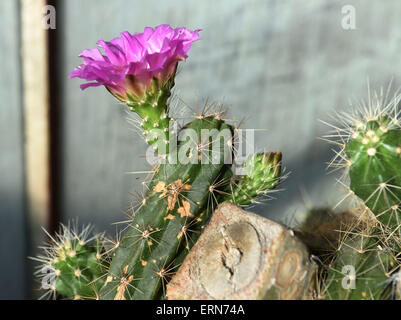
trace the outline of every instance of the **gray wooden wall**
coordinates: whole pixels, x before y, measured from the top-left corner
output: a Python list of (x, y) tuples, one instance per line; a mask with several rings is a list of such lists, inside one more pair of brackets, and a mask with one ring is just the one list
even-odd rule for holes
[(0, 209), (0, 299), (15, 299), (24, 297), (28, 277), (26, 270), (25, 232), (24, 189), (23, 127), (21, 75), (19, 49), (20, 45), (19, 32), (19, 24), (18, 1), (0, 1), (0, 57), (1, 61), (0, 78)]
[[(256, 136), (257, 150), (281, 150), (284, 154), (284, 163), (291, 175), (283, 186), (286, 190), (276, 195), (278, 199), (265, 206), (258, 206), (254, 210), (268, 217), (283, 220), (285, 216), (301, 212), (306, 202), (301, 190), (305, 190), (307, 198), (315, 205), (334, 204), (340, 191), (334, 184), (335, 176), (326, 174), (325, 163), (331, 158), (330, 146), (316, 138), (329, 130), (316, 119), (328, 119), (328, 113), (347, 107), (348, 97), (367, 98), (366, 80), (369, 76), (372, 89), (386, 86), (393, 76), (395, 88), (401, 83), (401, 25), (399, 17), (401, 2), (397, 0), (345, 0), (310, 0), (306, 1), (284, 0), (226, 0), (180, 1), (68, 0), (57, 3), (57, 25), (60, 49), (59, 77), (61, 92), (61, 169), (59, 173), (61, 181), (60, 199), (63, 220), (78, 217), (81, 222), (93, 222), (98, 230), (106, 229), (113, 233), (112, 222), (124, 219), (124, 211), (134, 198), (130, 193), (140, 190), (139, 178), (126, 172), (137, 170), (147, 170), (147, 165), (143, 157), (146, 147), (129, 125), (124, 107), (102, 88), (91, 88), (81, 93), (79, 88), (80, 80), (68, 79), (68, 75), (81, 61), (77, 56), (84, 48), (93, 48), (98, 39), (110, 40), (124, 30), (142, 31), (145, 26), (153, 26), (164, 23), (191, 28), (202, 28), (202, 40), (193, 44), (187, 62), (183, 63), (176, 82), (176, 93), (187, 103), (195, 106), (198, 99), (224, 100), (234, 118), (246, 118), (245, 128), (266, 128), (267, 132), (258, 132)], [(16, 261), (21, 261), (22, 246), (16, 252), (4, 248), (10, 241), (5, 242), (11, 228), (21, 236), (22, 205), (21, 128), (18, 70), (18, 43), (1, 27), (7, 50), (0, 51), (8, 59), (6, 65), (2, 56), (0, 143), (3, 152), (0, 158), (0, 168), (7, 173), (0, 178), (1, 218), (1, 261), (5, 252)], [(14, 1), (1, 1), (0, 24), (17, 28), (17, 22), (12, 17), (16, 9)], [(356, 10), (356, 30), (344, 30), (341, 26), (342, 6), (352, 4)], [(0, 298), (9, 295), (0, 287)], [(13, 224), (13, 228), (5, 227), (4, 223)]]

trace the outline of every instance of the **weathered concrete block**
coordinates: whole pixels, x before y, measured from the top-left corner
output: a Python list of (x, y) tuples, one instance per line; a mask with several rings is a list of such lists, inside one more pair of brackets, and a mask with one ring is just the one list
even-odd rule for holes
[(311, 260), (305, 245), (296, 237), (292, 231), (272, 221), (252, 213), (247, 212), (230, 203), (226, 202), (220, 205), (213, 214), (211, 220), (175, 275), (167, 286), (167, 299), (293, 299), (307, 299), (312, 298), (312, 291), (317, 267)]

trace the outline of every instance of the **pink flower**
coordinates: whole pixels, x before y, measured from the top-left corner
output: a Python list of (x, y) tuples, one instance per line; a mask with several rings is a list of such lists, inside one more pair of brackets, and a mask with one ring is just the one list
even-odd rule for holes
[(186, 59), (192, 42), (200, 39), (198, 34), (199, 30), (191, 31), (185, 28), (174, 28), (165, 24), (154, 28), (146, 27), (143, 33), (136, 33), (132, 35), (126, 31), (121, 33), (121, 37), (116, 38), (108, 42), (101, 40), (97, 42), (98, 46), (104, 50), (105, 56), (98, 48), (85, 50), (78, 56), (83, 58), (83, 63), (70, 74), (70, 78), (77, 77), (90, 81), (80, 86), (82, 90), (90, 86), (98, 86), (103, 85), (114, 95), (119, 99), (125, 102), (142, 100), (145, 94), (156, 89), (170, 90), (174, 83), (174, 78), (178, 62)]

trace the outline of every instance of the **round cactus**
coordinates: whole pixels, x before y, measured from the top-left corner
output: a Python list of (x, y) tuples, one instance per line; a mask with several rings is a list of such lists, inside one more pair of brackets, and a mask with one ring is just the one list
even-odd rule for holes
[(398, 105), (401, 99), (401, 95), (396, 95), (390, 101), (386, 103), (387, 95), (382, 92), (369, 98), (369, 103), (355, 110), (353, 114), (344, 112), (338, 115), (339, 128), (335, 125), (329, 125), (334, 129), (334, 133), (327, 136), (332, 142), (340, 147), (331, 163), (330, 167), (347, 169), (344, 175), (349, 181), (349, 196), (357, 195), (364, 203), (376, 216), (379, 221), (384, 225), (392, 228), (399, 225), (401, 221), (401, 173), (399, 169), (401, 165), (401, 122), (399, 118), (400, 111)]
[(44, 255), (32, 259), (42, 262), (36, 273), (41, 278), (42, 288), (47, 290), (44, 296), (49, 295), (55, 297), (58, 295), (72, 299), (97, 299), (99, 290), (103, 286), (109, 263), (108, 254), (103, 244), (103, 235), (99, 234), (89, 238), (91, 226), (84, 227), (81, 232), (77, 233), (77, 226), (71, 227), (70, 223), (69, 226), (61, 225), (61, 230), (53, 237), (47, 233), (50, 239), (50, 244), (44, 247)]

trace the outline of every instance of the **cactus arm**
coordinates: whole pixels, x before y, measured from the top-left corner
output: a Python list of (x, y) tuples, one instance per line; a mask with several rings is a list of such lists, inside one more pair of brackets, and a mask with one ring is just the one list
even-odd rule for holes
[(229, 201), (242, 206), (252, 204), (257, 197), (275, 188), (280, 183), (281, 167), (281, 162), (282, 156), (281, 152), (271, 152), (267, 153), (258, 153), (249, 157), (246, 162), (244, 167), (245, 175), (241, 176), (235, 176), (231, 178), (229, 189), (225, 194), (221, 196), (221, 200), (219, 202)]

